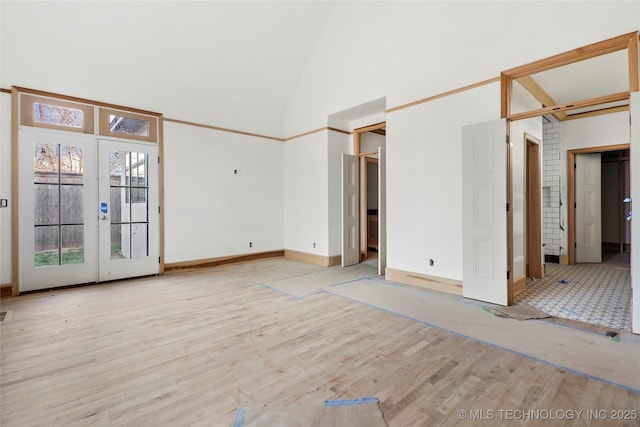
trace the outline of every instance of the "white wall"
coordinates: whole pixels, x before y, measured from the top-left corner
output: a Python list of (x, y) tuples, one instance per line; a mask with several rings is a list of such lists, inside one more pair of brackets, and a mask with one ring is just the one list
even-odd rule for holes
[(0, 198), (9, 199), (9, 204), (7, 208), (0, 208), (0, 284), (7, 284), (12, 282), (11, 232), (11, 113), (11, 94), (1, 93), (0, 96)]
[[(279, 250), (283, 249), (283, 146), (281, 142), (203, 128), (165, 122), (164, 128), (165, 194), (165, 251), (167, 263), (211, 258), (232, 255)], [(253, 247), (249, 248), (249, 242), (253, 242)]]
[[(327, 130), (287, 141), (284, 146), (284, 248), (323, 256), (329, 256), (328, 224), (329, 220), (329, 197), (328, 188), (329, 184), (328, 143)], [(316, 243), (315, 249), (312, 243)]]
[(329, 113), (344, 110), (371, 100), (386, 97), (387, 109), (497, 76), (501, 71), (635, 30), (640, 26), (640, 5), (636, 2), (599, 1), (578, 6), (572, 1), (553, 1), (553, 13), (538, 1), (498, 2), (434, 2), (388, 2), (337, 2), (286, 110), (285, 135), (293, 135), (321, 127)]
[[(566, 254), (566, 250), (561, 246), (563, 241), (566, 243), (566, 224), (563, 220), (563, 217), (566, 222), (566, 216), (562, 216), (561, 209), (560, 189), (561, 167), (567, 167), (560, 164), (560, 145), (561, 139), (562, 123), (555, 121), (543, 123), (543, 141), (543, 234), (544, 254), (558, 256), (562, 253)], [(566, 199), (563, 203), (567, 203)]]
[[(462, 173), (461, 166), (462, 158), (461, 129), (464, 125), (483, 122), (499, 118), (500, 88), (498, 82), (427, 103), (387, 114), (387, 266), (391, 268), (460, 280), (462, 279)], [(435, 266), (429, 267), (429, 259), (434, 259)]]

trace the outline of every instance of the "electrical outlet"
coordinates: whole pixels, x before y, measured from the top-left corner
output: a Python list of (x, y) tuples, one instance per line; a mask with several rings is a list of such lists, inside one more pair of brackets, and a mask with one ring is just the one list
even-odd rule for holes
[(249, 246), (250, 248), (253, 247), (253, 242), (249, 242)]
[(429, 259), (429, 266), (434, 266), (434, 261), (433, 259)]
[(6, 208), (8, 205), (8, 199), (0, 199), (0, 208)]
[(316, 244), (315, 241), (313, 244), (313, 248), (316, 248)]

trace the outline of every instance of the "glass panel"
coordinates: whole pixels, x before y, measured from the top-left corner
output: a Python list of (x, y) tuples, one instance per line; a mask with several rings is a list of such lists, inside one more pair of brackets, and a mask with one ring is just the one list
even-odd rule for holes
[(34, 151), (34, 183), (57, 183), (59, 179), (58, 170), (58, 157), (59, 146), (55, 144), (36, 143)]
[(62, 243), (61, 256), (61, 264), (75, 264), (84, 262), (84, 251), (83, 242), (84, 234), (83, 236), (84, 226), (82, 225), (75, 225), (71, 226), (61, 226), (61, 239)]
[(129, 224), (111, 224), (111, 259), (118, 259), (129, 258), (130, 226)]
[(61, 197), (61, 208), (60, 212), (61, 218), (61, 224), (83, 224), (83, 186), (71, 185), (60, 185)]
[(148, 205), (146, 202), (146, 192), (149, 190), (142, 188), (132, 188), (131, 191), (133, 202), (130, 207), (131, 209), (131, 222), (148, 222)]
[(119, 133), (127, 135), (149, 136), (149, 120), (137, 119), (126, 117), (120, 115), (110, 114), (109, 117), (109, 131), (113, 133)]
[(35, 255), (34, 261), (36, 267), (59, 265), (59, 227), (57, 226), (53, 226), (35, 227)]
[(83, 182), (82, 178), (84, 161), (84, 152), (82, 147), (74, 146), (60, 145), (60, 161), (61, 183), (66, 184), (82, 184)]
[(144, 223), (145, 224), (132, 224), (131, 243), (131, 258), (140, 258), (148, 256), (148, 224)]
[(82, 110), (38, 102), (33, 102), (33, 120), (35, 123), (56, 125), (77, 128), (84, 128), (84, 113)]
[(111, 223), (129, 222), (130, 220), (129, 204), (125, 202), (128, 198), (129, 190), (130, 189), (121, 187), (111, 187), (110, 214)]
[(48, 225), (59, 224), (59, 186), (56, 184), (34, 184), (34, 225)]
[(122, 171), (122, 164), (124, 161), (126, 156), (126, 152), (122, 151), (115, 150), (111, 150), (109, 159), (110, 165), (111, 185), (124, 185), (124, 182), (121, 181)]

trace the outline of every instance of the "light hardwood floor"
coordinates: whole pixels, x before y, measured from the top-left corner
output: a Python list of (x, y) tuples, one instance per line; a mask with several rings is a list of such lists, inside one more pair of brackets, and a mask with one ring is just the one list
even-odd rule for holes
[[(383, 415), (390, 426), (485, 425), (639, 425), (637, 416), (624, 422), (611, 420), (611, 409), (640, 413), (640, 395), (542, 363), (326, 293), (319, 293), (299, 301), (260, 284), (319, 270), (319, 268), (279, 258), (169, 274), (164, 276), (30, 294), (2, 300), (2, 310), (10, 313), (1, 325), (1, 426), (231, 426), (238, 408), (257, 403), (268, 406), (317, 405), (328, 399), (379, 398)], [(588, 419), (584, 412), (578, 420), (518, 422), (518, 414), (498, 410), (560, 411), (592, 409), (606, 411), (609, 420)], [(459, 410), (469, 411), (494, 420), (459, 420)]]

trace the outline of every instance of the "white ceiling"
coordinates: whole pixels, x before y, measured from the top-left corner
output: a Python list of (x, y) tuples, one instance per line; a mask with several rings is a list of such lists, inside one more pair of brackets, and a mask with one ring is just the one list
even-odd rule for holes
[[(626, 49), (622, 50), (531, 75), (538, 84), (557, 104), (561, 104), (629, 91), (628, 64), (628, 54)], [(573, 110), (567, 113), (572, 114), (609, 107), (628, 104), (628, 102), (618, 102), (603, 105)]]
[(100, 2), (23, 2), (3, 0), (0, 4), (2, 40), (2, 87), (21, 86), (160, 112), (167, 117), (279, 136), (282, 132), (282, 119), (286, 107), (322, 34), (334, 3), (330, 1), (293, 2), (289, 1), (185, 1), (141, 2), (126, 1)]

